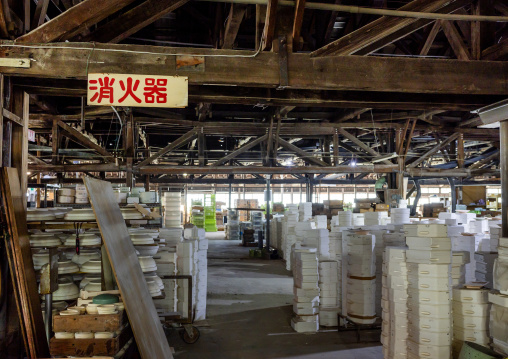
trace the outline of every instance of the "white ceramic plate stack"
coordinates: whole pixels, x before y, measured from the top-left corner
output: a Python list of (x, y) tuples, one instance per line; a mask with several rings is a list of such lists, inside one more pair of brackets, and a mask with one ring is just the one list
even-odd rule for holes
[(140, 202), (145, 204), (149, 204), (156, 203), (157, 201), (157, 193), (154, 191), (151, 191), (147, 192), (143, 192), (139, 194)]
[(353, 226), (363, 226), (364, 224), (364, 213), (353, 213)]
[(298, 207), (299, 213), (299, 217), (300, 221), (307, 221), (311, 219), (312, 217), (312, 202), (301, 202), (303, 203), (299, 203)]
[(85, 185), (83, 184), (80, 184), (76, 185), (75, 199), (75, 203), (78, 204), (88, 204), (89, 202), (88, 193)]
[(410, 219), (410, 209), (408, 208), (392, 208), (390, 213), (391, 221), (392, 224), (407, 224), (411, 222)]
[(83, 289), (89, 292), (98, 292), (102, 290), (102, 288), (101, 279), (99, 278), (97, 279), (91, 279), (88, 283)]
[(339, 226), (342, 227), (351, 227), (353, 224), (353, 215), (351, 211), (340, 211), (338, 212), (338, 216)]
[(501, 294), (508, 295), (508, 238), (501, 237), (499, 241), (498, 252), (498, 257), (495, 262), (494, 267), (493, 277), (494, 285), (494, 289), (499, 290)]
[(118, 312), (116, 306), (113, 304), (107, 304), (103, 305), (99, 305), (97, 306), (97, 310), (99, 315), (106, 315), (117, 314)]
[(166, 228), (176, 228), (181, 226), (181, 192), (165, 192), (163, 197), (164, 215), (164, 224)]
[(160, 291), (164, 289), (164, 284), (162, 280), (158, 275), (154, 274), (146, 274), (144, 275), (147, 282), (151, 282), (152, 281), (156, 283), (159, 287)]
[(144, 219), (144, 217), (142, 213), (138, 211), (135, 207), (123, 207), (122, 209), (121, 207), (121, 212), (124, 219), (129, 220), (140, 220)]
[(452, 262), (451, 269), (452, 283), (452, 287), (462, 287), (466, 282), (466, 265), (470, 262), (469, 257), (470, 259), (470, 252), (466, 251), (452, 251)]
[(31, 234), (29, 238), (30, 240), (30, 246), (35, 248), (50, 247), (54, 247), (59, 246), (62, 244), (60, 238), (55, 234), (57, 233), (37, 233), (35, 234)]
[(62, 188), (57, 190), (57, 202), (60, 204), (71, 204), (75, 202), (75, 195), (76, 193), (75, 189), (71, 188)]
[(329, 233), (327, 229), (311, 229), (304, 231), (304, 238), (302, 242), (302, 245), (313, 248), (317, 248), (318, 260), (322, 261), (323, 260), (330, 260), (329, 237)]
[(138, 259), (143, 273), (152, 272), (156, 271), (157, 270), (157, 266), (155, 261), (153, 257), (147, 256), (138, 256)]
[(99, 260), (101, 259), (101, 255), (99, 251), (97, 250), (87, 250), (81, 249), (79, 255), (74, 252), (71, 261), (81, 266), (85, 263), (91, 260)]
[(158, 297), (162, 295), (161, 289), (158, 283), (154, 281), (151, 281), (147, 280), (147, 284), (149, 292), (152, 297)]
[(27, 211), (27, 220), (28, 222), (33, 221), (51, 221), (56, 219), (54, 212), (46, 208), (33, 209), (29, 208)]
[(382, 212), (365, 212), (364, 215), (364, 226), (382, 225), (383, 218), (389, 217), (388, 216), (388, 212), (384, 211)]
[(159, 249), (159, 246), (155, 244), (153, 245), (136, 245), (134, 246), (135, 248), (138, 252), (140, 256), (152, 256), (156, 255)]
[[(80, 246), (96, 246), (101, 244), (101, 237), (95, 233), (83, 233), (79, 235), (80, 242)], [(75, 246), (76, 240), (76, 234), (72, 234), (65, 237), (64, 244), (66, 246)]]
[(319, 310), (319, 321), (321, 326), (329, 327), (338, 325), (338, 315), (340, 311), (337, 305), (338, 300), (337, 299), (338, 290), (337, 289), (339, 280), (338, 275), (338, 263), (334, 260), (330, 260), (326, 261), (319, 261), (318, 265), (319, 275), (319, 301), (320, 305)]
[(36, 270), (40, 270), (42, 266), (49, 263), (49, 252), (47, 251), (39, 251), (41, 252), (33, 253), (32, 256), (35, 271)]
[(79, 271), (79, 266), (75, 263), (71, 261), (59, 261), (58, 264), (58, 273), (59, 275), (66, 274), (70, 274), (75, 273)]
[(101, 281), (101, 277), (100, 274), (86, 274), (80, 282), (79, 287), (80, 289), (84, 289), (89, 283), (94, 282)]
[(447, 225), (439, 224), (422, 225), (416, 224), (403, 227), (410, 236), (405, 239), (409, 248), (406, 252), (408, 272), (408, 357), (427, 357), (445, 359), (451, 359), (451, 265), (452, 260), (451, 241), (447, 236)]
[(160, 230), (159, 237), (160, 239), (165, 241), (168, 245), (172, 245), (176, 246), (177, 244), (183, 240), (183, 232), (181, 228), (161, 228)]
[(101, 260), (90, 260), (82, 265), (81, 268), (81, 272), (86, 273), (98, 274), (101, 273)]
[(458, 357), (464, 341), (469, 341), (489, 348), (490, 340), (488, 332), (489, 326), (489, 314), (488, 289), (476, 289), (454, 288), (452, 305), (453, 313), (453, 349), (454, 357)]
[(79, 297), (79, 289), (77, 285), (73, 283), (71, 279), (67, 278), (59, 278), (58, 281), (59, 286), (57, 290), (53, 294), (53, 300), (58, 301), (74, 300)]
[(132, 241), (134, 245), (151, 245), (155, 243), (153, 237), (150, 235), (145, 234), (141, 233), (142, 234), (138, 234), (135, 232), (131, 232), (130, 235), (131, 241)]
[(85, 208), (83, 209), (74, 209), (70, 212), (66, 213), (64, 219), (67, 220), (87, 221), (91, 221), (96, 220), (95, 213), (94, 215), (93, 209), (89, 208)]
[(297, 332), (317, 332), (319, 329), (319, 297), (318, 274), (318, 263), (315, 249), (300, 249), (294, 248), (294, 264), (293, 268), (294, 286), (294, 292), (293, 311), (295, 315), (292, 319), (291, 324), (292, 328)]
[(487, 282), (487, 287), (492, 288), (493, 281), (494, 263), (498, 256), (498, 252), (486, 252), (483, 251), (479, 252), (475, 252), (474, 257), (476, 262), (476, 266), (475, 275), (476, 281), (483, 282)]
[(408, 327), (407, 304), (408, 294), (407, 290), (408, 284), (406, 258), (406, 247), (386, 247), (383, 260), (382, 302), (382, 327), (381, 342), (383, 346), (384, 359), (397, 359), (407, 357), (407, 348)]

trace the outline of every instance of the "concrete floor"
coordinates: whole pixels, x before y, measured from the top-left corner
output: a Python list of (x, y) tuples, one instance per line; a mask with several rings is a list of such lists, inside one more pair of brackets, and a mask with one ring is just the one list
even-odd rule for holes
[(357, 344), (355, 332), (344, 332), (338, 333), (334, 330), (325, 330), (316, 334), (300, 334), (293, 331), (290, 325), (293, 295), (292, 291), (293, 279), (281, 260), (268, 261), (248, 258), (249, 248), (239, 246), (239, 241), (224, 241), (224, 232), (208, 233), (209, 243), (207, 321), (196, 324), (202, 333), (197, 343), (190, 345), (184, 343), (174, 331), (168, 335), (169, 342), (175, 349), (175, 359), (260, 359), (269, 358), (322, 359), (382, 359), (382, 351), (379, 341), (379, 332), (362, 332), (362, 343)]

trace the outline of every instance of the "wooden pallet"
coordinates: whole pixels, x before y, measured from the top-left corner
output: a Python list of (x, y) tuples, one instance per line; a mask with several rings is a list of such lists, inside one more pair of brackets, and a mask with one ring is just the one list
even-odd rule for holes
[(75, 356), (80, 357), (103, 356), (113, 356), (118, 353), (132, 337), (132, 329), (127, 325), (117, 336), (116, 338), (104, 339), (57, 339), (53, 337), (50, 341), (50, 352), (52, 356)]
[(58, 314), (53, 316), (53, 332), (60, 332), (115, 332), (121, 329), (127, 322), (127, 316), (123, 312), (116, 314), (94, 315), (90, 314), (71, 316), (62, 316)]

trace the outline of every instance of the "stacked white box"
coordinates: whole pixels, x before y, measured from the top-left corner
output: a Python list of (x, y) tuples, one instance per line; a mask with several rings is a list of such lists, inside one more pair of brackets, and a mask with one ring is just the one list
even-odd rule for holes
[(466, 212), (467, 213), (459, 212), (461, 213), (457, 213), (457, 216), (459, 224), (461, 224), (465, 227), (465, 231), (469, 233), (475, 233), (474, 228), (475, 230), (474, 224), (471, 224), (472, 221), (475, 221), (476, 217), (476, 213), (472, 213)]
[(409, 248), (406, 252), (406, 257), (408, 272), (408, 358), (432, 358), (447, 359), (451, 358), (451, 265), (452, 260), (451, 241), (447, 236), (447, 229), (445, 224), (416, 224), (403, 227), (408, 236), (406, 240)]
[(407, 357), (407, 344), (408, 330), (407, 307), (408, 292), (407, 291), (408, 282), (407, 278), (406, 253), (407, 247), (386, 247), (383, 260), (382, 303), (382, 330), (381, 341), (383, 345), (384, 359), (397, 359)]
[(382, 225), (383, 223), (383, 219), (388, 217), (388, 212), (384, 211), (381, 211), (377, 212), (365, 212), (364, 215), (364, 226)]
[(483, 218), (475, 218), (475, 220), (471, 221), (470, 226), (474, 233), (477, 233), (482, 234), (489, 231), (489, 224), (487, 219)]
[(492, 339), (492, 348), (496, 351), (504, 355), (505, 357), (508, 356), (508, 296), (501, 294), (497, 291), (493, 291), (488, 293), (488, 299), (491, 304), (489, 319), (489, 332)]
[(181, 226), (181, 192), (165, 192), (163, 197), (162, 204), (164, 208), (164, 226), (167, 228), (175, 228)]
[[(161, 246), (157, 253), (157, 257), (154, 258), (157, 266), (157, 275), (162, 278), (164, 276), (176, 275), (177, 271), (176, 267), (177, 263), (177, 255), (174, 247)], [(175, 279), (162, 279), (164, 286), (164, 292), (165, 296), (164, 299), (154, 299), (154, 303), (156, 308), (164, 312), (175, 312), (177, 303), (177, 284)]]
[(362, 213), (353, 213), (353, 226), (363, 226), (364, 224), (364, 214)]
[(294, 204), (287, 205), (287, 210), (284, 214), (283, 224), (282, 231), (282, 237), (283, 255), (286, 262), (286, 269), (291, 271), (291, 257), (292, 253), (291, 250), (292, 246), (296, 243), (296, 226), (299, 220), (299, 216), (298, 205)]
[(390, 213), (391, 223), (394, 224), (409, 224), (410, 222), (410, 209), (408, 208), (392, 208)]
[(452, 287), (462, 287), (466, 282), (466, 267), (470, 262), (470, 251), (453, 251), (452, 254), (451, 275), (452, 281)]
[(327, 229), (328, 227), (328, 220), (326, 215), (317, 215), (314, 217), (315, 227), (318, 229)]
[[(347, 235), (343, 239), (343, 249), (347, 262), (347, 279), (345, 287), (346, 297), (346, 303), (345, 307), (348, 319), (353, 322), (359, 324), (373, 324), (376, 319), (375, 301), (376, 297), (376, 268), (374, 251), (375, 243), (375, 237), (371, 234), (365, 234), (365, 231), (346, 231)], [(343, 271), (345, 264), (343, 261)]]
[(337, 289), (339, 284), (338, 271), (338, 262), (334, 260), (328, 260), (322, 261), (320, 260), (318, 264), (319, 276), (319, 284), (320, 292), (319, 299), (320, 305), (319, 309), (320, 317), (320, 325), (327, 327), (332, 326), (338, 326), (338, 315), (341, 311), (338, 307)]
[(493, 287), (493, 279), (494, 263), (498, 256), (498, 252), (486, 252), (480, 251), (482, 252), (476, 252), (474, 256), (476, 263), (476, 268), (475, 275), (476, 281), (483, 282), (487, 282), (486, 287), (491, 288)]
[(193, 271), (193, 283), (195, 283), (196, 292), (194, 296), (195, 300), (194, 311), (194, 320), (204, 320), (206, 316), (207, 288), (207, 261), (208, 239), (205, 238), (206, 234), (205, 229), (195, 227), (191, 228), (184, 229), (184, 238), (187, 240), (193, 241), (196, 247), (194, 252), (195, 258), (195, 265)]
[(327, 229), (309, 229), (304, 231), (304, 236), (301, 244), (307, 247), (317, 248), (317, 256), (319, 261), (326, 260), (330, 259), (330, 254), (329, 233)]
[(78, 184), (76, 185), (75, 196), (75, 202), (73, 203), (80, 204), (88, 204), (89, 202), (88, 194), (86, 186), (83, 184)]
[(469, 341), (484, 346), (488, 347), (490, 342), (488, 331), (489, 319), (489, 314), (488, 289), (478, 289), (454, 288), (452, 305), (453, 315), (453, 351), (454, 355), (457, 359), (464, 341)]
[(490, 239), (489, 248), (484, 250), (489, 251), (497, 251), (498, 249), (499, 243), (501, 236), (501, 226), (497, 225), (498, 224), (494, 224), (489, 227)]
[(465, 251), (469, 253), (469, 262), (465, 266), (465, 282), (472, 282), (476, 280), (475, 274), (476, 262), (474, 256), (477, 246), (477, 236), (470, 234), (463, 234), (465, 235), (454, 236), (450, 236), (452, 245), (452, 251)]
[(193, 313), (188, 313), (188, 306), (190, 301), (192, 304), (192, 308), (194, 309), (196, 301), (197, 283), (196, 279), (197, 265), (197, 257), (196, 253), (198, 249), (198, 240), (184, 240), (177, 245), (177, 270), (179, 275), (189, 275), (193, 276), (192, 285), (192, 298), (189, 298), (188, 292), (189, 284), (188, 280), (177, 280), (177, 296), (178, 300), (177, 307), (177, 311), (181, 313), (183, 318), (188, 318), (188, 315)]
[(319, 306), (318, 263), (315, 249), (302, 249), (297, 243), (292, 248), (294, 259), (293, 273), (294, 281), (294, 294), (293, 309), (295, 316), (292, 318), (291, 325), (294, 330), (298, 332), (317, 332), (319, 329)]
[(353, 215), (351, 211), (339, 211), (338, 214), (338, 218), (339, 226), (342, 227), (349, 227), (353, 225)]
[(342, 311), (342, 233), (340, 231), (338, 226), (333, 226), (329, 234), (330, 246), (330, 256), (333, 261), (334, 258), (337, 263), (337, 306), (340, 314)]
[(303, 202), (298, 205), (299, 215), (299, 220), (302, 221), (307, 221), (312, 219), (312, 202)]
[(240, 223), (239, 218), (238, 211), (234, 210), (228, 210), (228, 212), (227, 223), (226, 228), (228, 232), (227, 235), (228, 240), (240, 240)]

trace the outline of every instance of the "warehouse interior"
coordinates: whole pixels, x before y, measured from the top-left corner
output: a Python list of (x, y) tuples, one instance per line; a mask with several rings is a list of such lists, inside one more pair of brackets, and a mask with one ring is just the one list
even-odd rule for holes
[(508, 3), (496, 0), (30, 0), (0, 0), (0, 307), (0, 358), (33, 358), (278, 358), (466, 359), (508, 357), (508, 67)]

